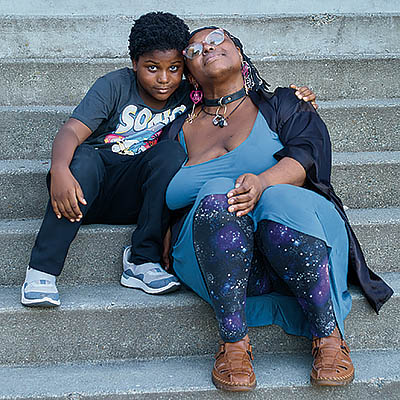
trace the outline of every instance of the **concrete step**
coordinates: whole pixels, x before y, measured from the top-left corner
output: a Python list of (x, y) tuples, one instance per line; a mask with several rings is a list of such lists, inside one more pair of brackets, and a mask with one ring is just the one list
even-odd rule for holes
[[(98, 225), (87, 225), (81, 227), (70, 249), (64, 269), (57, 281), (62, 284), (95, 284), (119, 281), (122, 270), (122, 250), (124, 245), (128, 245), (134, 226)], [(393, 271), (400, 272), (400, 249), (398, 245), (400, 238), (400, 208), (387, 208), (385, 209), (370, 209), (348, 210), (348, 215), (356, 232), (364, 251), (369, 266), (375, 271), (389, 272)], [(0, 220), (0, 240), (2, 244), (0, 251), (0, 286), (20, 285), (24, 279), (26, 266), (29, 262), (30, 253), (37, 233), (41, 224), (41, 220)]]
[[(122, 270), (122, 253), (124, 246), (129, 245), (131, 240), (131, 235), (136, 226), (118, 225), (107, 225), (97, 224), (82, 226), (71, 246), (68, 254), (63, 272), (58, 280), (62, 284), (95, 284), (119, 281)], [(20, 285), (24, 280), (26, 268), (29, 262), (31, 251), (41, 224), (41, 220), (0, 220), (0, 238), (2, 244), (0, 252), (0, 286)]]
[(396, 151), (400, 150), (400, 126), (399, 122), (400, 116), (400, 99), (390, 99), (386, 100), (353, 100), (321, 101), (319, 111), (330, 132), (333, 151), (338, 152), (357, 152)]
[(131, 0), (116, 0), (111, 3), (106, 0), (93, 0), (83, 3), (79, 0), (70, 0), (66, 3), (59, 4), (51, 3), (46, 0), (19, 0), (20, 8), (7, 1), (0, 1), (0, 15), (42, 16), (79, 15), (101, 15), (105, 16), (114, 15), (140, 15), (152, 11), (163, 10), (183, 16), (200, 15), (206, 10), (212, 10), (213, 15), (226, 15), (227, 11), (232, 15), (247, 16), (263, 14), (270, 15), (293, 14), (307, 14), (334, 13), (342, 14), (367, 13), (394, 13), (400, 11), (398, 0), (386, 0), (382, 3), (378, 3), (374, 0), (354, 0), (350, 2), (344, 2), (340, 0), (333, 0), (325, 4), (311, 0), (305, 0), (301, 2), (294, 0), (288, 0), (277, 2), (254, 2), (251, 7), (243, 7), (242, 0), (221, 0), (217, 3), (212, 0), (204, 0), (200, 3), (195, 4), (190, 0), (181, 0), (179, 4), (164, 0), (154, 0), (150, 3), (141, 1), (132, 4)]
[[(81, 286), (59, 286), (62, 304), (59, 309), (29, 309), (20, 305), (20, 287), (0, 288), (0, 365), (54, 362), (67, 362), (118, 359), (146, 359), (154, 357), (168, 357), (211, 354), (215, 351), (218, 333), (215, 320), (210, 306), (193, 293), (183, 290), (163, 296), (150, 296), (138, 290), (123, 288), (118, 283), (101, 285)], [(400, 337), (397, 330), (400, 323), (400, 273), (387, 273), (381, 275), (395, 291), (393, 298), (383, 307), (378, 317), (358, 290), (352, 288), (353, 306), (345, 325), (346, 339), (353, 350), (384, 349), (400, 350)], [(310, 344), (307, 339), (286, 334), (276, 326), (251, 328), (249, 334), (258, 352), (310, 352)]]
[[(281, 57), (277, 56), (253, 57), (254, 61), (258, 67), (262, 76), (270, 83), (272, 88), (279, 86), (287, 86), (292, 83), (309, 85), (314, 89), (320, 100), (345, 99), (374, 99), (397, 98), (400, 91), (400, 80), (393, 80), (393, 72), (400, 69), (400, 56), (394, 54), (383, 56), (363, 56), (317, 57), (313, 56), (301, 57)], [(130, 59), (83, 59), (59, 59), (55, 60), (33, 59), (0, 59), (0, 105), (11, 106), (74, 106), (78, 104), (90, 86), (97, 78), (114, 69), (130, 66)]]
[[(148, 361), (117, 361), (105, 363), (81, 363), (27, 367), (0, 367), (0, 399), (7, 400), (15, 399), (26, 400), (35, 398), (40, 400), (61, 399), (111, 400), (128, 399), (155, 399), (159, 400), (180, 399), (194, 400), (201, 399), (231, 399), (236, 397), (233, 393), (217, 391), (211, 381), (211, 372), (213, 361), (211, 356), (159, 359)], [(300, 400), (318, 400), (322, 397), (327, 400), (346, 400), (352, 398), (371, 400), (378, 398), (389, 400), (398, 400), (400, 389), (400, 351), (360, 351), (352, 353), (352, 359), (355, 367), (356, 375), (354, 382), (349, 386), (341, 388), (314, 388), (310, 386), (309, 377), (312, 360), (309, 354), (261, 354), (254, 348), (254, 366), (257, 379), (257, 390), (239, 397), (249, 399)]]
[(345, 205), (351, 208), (368, 208), (393, 207), (399, 205), (400, 191), (400, 185), (398, 184), (400, 152), (370, 152), (348, 153), (333, 153), (332, 183), (337, 193), (341, 198)]
[[(183, 17), (191, 30), (205, 26), (221, 26), (240, 38), (248, 54), (253, 55), (297, 55), (301, 54), (328, 55), (334, 54), (338, 55), (393, 54), (400, 53), (400, 14), (366, 14), (338, 15), (332, 14), (289, 16), (270, 16), (265, 13), (253, 16), (215, 15), (213, 11), (209, 14), (192, 15)], [(0, 17), (3, 39), (0, 43), (0, 58), (48, 58), (69, 57), (118, 58), (127, 56), (127, 42), (132, 24), (137, 15), (133, 10), (126, 15), (112, 16), (10, 16)]]
[[(400, 145), (400, 99), (385, 99), (383, 100), (356, 100), (318, 101), (320, 106), (319, 113), (326, 123), (331, 135), (333, 150), (338, 152), (349, 151), (353, 152), (360, 151), (400, 151)], [(0, 106), (0, 118), (2, 122), (0, 129), (0, 159), (41, 159), (48, 158), (51, 152), (51, 144), (59, 128), (68, 118), (72, 112), (73, 107), (53, 106), (28, 106), (14, 107)], [(18, 145), (16, 145), (16, 133), (18, 133)]]
[[(400, 201), (398, 179), (400, 172), (400, 152), (361, 152), (359, 153), (334, 153), (332, 179), (333, 184), (345, 205), (351, 208), (369, 208), (392, 207), (400, 206)], [(2, 201), (0, 205), (0, 214), (3, 219), (37, 218), (42, 217), (47, 203), (48, 197), (45, 180), (46, 174), (49, 168), (49, 160), (0, 160), (0, 197)]]

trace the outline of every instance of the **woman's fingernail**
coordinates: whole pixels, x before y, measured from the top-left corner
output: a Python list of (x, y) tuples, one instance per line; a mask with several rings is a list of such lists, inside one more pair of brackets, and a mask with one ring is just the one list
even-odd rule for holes
[(239, 183), (235, 185), (235, 188), (239, 188), (240, 186), (240, 184)]
[(232, 197), (233, 193), (229, 192), (227, 195), (228, 198)]
[(228, 208), (229, 213), (230, 212), (233, 212), (234, 211), (234, 207), (232, 206)]
[(234, 199), (229, 199), (228, 202), (229, 204), (233, 204), (234, 203)]

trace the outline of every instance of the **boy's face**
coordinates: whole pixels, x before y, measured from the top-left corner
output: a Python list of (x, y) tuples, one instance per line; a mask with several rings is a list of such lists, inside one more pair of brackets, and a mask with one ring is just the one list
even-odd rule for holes
[(157, 50), (144, 54), (132, 62), (133, 69), (136, 73), (139, 91), (139, 93), (145, 104), (152, 108), (159, 109), (163, 108), (169, 98), (179, 86), (181, 82), (184, 68), (183, 56), (176, 50)]

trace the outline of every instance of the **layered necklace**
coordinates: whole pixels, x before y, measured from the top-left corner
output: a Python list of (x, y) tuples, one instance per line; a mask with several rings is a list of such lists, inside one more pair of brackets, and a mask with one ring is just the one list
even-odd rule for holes
[[(230, 117), (239, 107), (246, 99), (246, 92), (244, 87), (238, 91), (232, 94), (229, 94), (218, 99), (208, 99), (204, 98), (204, 102), (201, 109), (205, 114), (209, 115), (214, 116), (212, 123), (216, 126), (222, 128), (228, 125), (228, 120)], [(227, 108), (227, 104), (235, 101), (242, 98), (242, 99), (230, 113), (226, 116)], [(215, 113), (211, 113), (205, 110), (205, 107), (217, 107)], [(223, 106), (223, 112), (222, 116), (219, 112)]]

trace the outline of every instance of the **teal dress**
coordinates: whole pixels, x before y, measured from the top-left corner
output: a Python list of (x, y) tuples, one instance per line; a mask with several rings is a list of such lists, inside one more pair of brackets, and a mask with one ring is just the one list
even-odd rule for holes
[[(203, 198), (212, 194), (225, 194), (234, 187), (235, 179), (245, 173), (259, 174), (277, 164), (274, 154), (283, 148), (277, 134), (271, 130), (260, 111), (247, 139), (236, 148), (220, 157), (192, 166), (183, 165), (169, 184), (166, 195), (167, 206), (173, 210), (193, 205), (185, 220), (173, 249), (174, 269), (179, 279), (206, 301), (211, 302), (202, 274), (198, 265), (194, 249), (192, 229), (194, 213)], [(331, 297), (338, 328), (344, 334), (344, 321), (351, 308), (351, 299), (347, 286), (348, 256), (348, 238), (344, 222), (332, 203), (320, 195), (307, 189), (290, 185), (283, 184), (271, 186), (265, 190), (253, 211), (249, 214), (254, 223), (254, 233), (257, 229), (257, 224), (263, 220), (270, 220), (317, 238), (325, 242), (329, 252), (329, 272)], [(287, 333), (310, 337), (310, 326), (298, 302), (294, 297), (275, 292), (246, 298), (246, 316), (248, 326), (261, 326), (273, 324), (281, 326)], [(183, 132), (180, 130), (180, 141), (186, 150)]]

